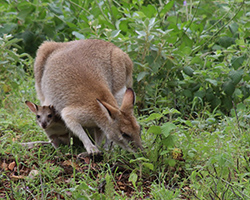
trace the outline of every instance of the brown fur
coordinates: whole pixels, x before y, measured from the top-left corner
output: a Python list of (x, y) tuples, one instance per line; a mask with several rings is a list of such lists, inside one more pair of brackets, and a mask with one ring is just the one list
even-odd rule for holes
[(138, 148), (142, 148), (140, 136), (140, 129), (133, 114), (133, 107), (135, 96), (132, 89), (124, 89), (132, 86), (132, 72), (133, 64), (127, 54), (111, 43), (99, 40), (81, 40), (64, 43), (46, 42), (38, 49), (35, 65), (35, 69), (36, 89), (42, 105), (46, 105), (52, 104), (60, 114), (66, 125), (83, 143), (88, 153), (99, 153), (98, 148), (92, 144), (82, 127), (86, 128), (99, 127), (109, 140), (111, 140), (128, 150), (132, 150), (128, 143), (132, 141), (133, 147)]

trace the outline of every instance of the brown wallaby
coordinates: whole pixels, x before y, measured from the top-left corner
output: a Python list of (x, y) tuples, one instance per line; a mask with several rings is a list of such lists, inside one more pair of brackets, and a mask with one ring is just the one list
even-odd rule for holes
[(43, 43), (38, 50), (34, 68), (37, 93), (42, 105), (48, 105), (52, 104), (60, 114), (67, 127), (80, 139), (89, 154), (100, 153), (99, 149), (92, 143), (83, 128), (94, 128), (96, 131), (95, 141), (99, 140), (97, 136), (102, 137), (102, 132), (109, 140), (113, 141), (127, 150), (132, 151), (142, 147), (140, 136), (140, 128), (133, 114), (133, 107), (135, 100), (135, 95), (132, 89), (127, 87), (132, 87), (132, 74), (133, 64), (129, 56), (120, 49), (111, 43), (100, 40), (92, 40), (82, 40), (63, 43), (49, 42)]
[(57, 114), (53, 106), (39, 106), (29, 101), (25, 101), (26, 104), (32, 112), (36, 114), (36, 121), (39, 126), (44, 129), (48, 137), (51, 141), (52, 145), (56, 148), (58, 148), (60, 144), (69, 145), (70, 143), (70, 136), (71, 138), (70, 132), (66, 127), (60, 116)]

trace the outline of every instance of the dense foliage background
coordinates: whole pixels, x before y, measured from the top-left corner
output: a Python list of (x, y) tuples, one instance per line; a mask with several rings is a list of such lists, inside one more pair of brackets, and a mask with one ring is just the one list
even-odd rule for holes
[[(250, 137), (248, 133), (249, 123), (250, 69), (249, 65), (250, 43), (250, 2), (242, 0), (220, 0), (216, 1), (204, 0), (189, 0), (185, 1), (177, 0), (162, 1), (140, 0), (124, 0), (120, 1), (104, 0), (59, 0), (55, 1), (47, 0), (0, 0), (0, 117), (0, 138), (3, 156), (7, 151), (16, 156), (15, 141), (41, 140), (42, 131), (35, 124), (31, 124), (33, 117), (25, 107), (23, 102), (27, 99), (37, 102), (34, 88), (33, 71), (33, 61), (38, 47), (44, 40), (67, 41), (78, 39), (95, 38), (103, 39), (114, 43), (128, 53), (134, 63), (134, 86), (137, 96), (137, 116), (143, 126), (143, 138), (147, 153), (147, 157), (126, 158), (123, 154), (116, 159), (130, 162), (130, 179), (136, 192), (134, 198), (140, 198), (144, 195), (142, 190), (138, 189), (143, 175), (154, 177), (150, 195), (156, 199), (169, 197), (173, 198), (222, 199), (240, 199), (249, 198), (250, 194), (249, 181), (249, 151)], [(104, 161), (108, 163), (118, 161), (109, 157)], [(76, 189), (79, 185), (77, 181), (71, 187)], [(6, 178), (7, 174), (3, 172), (0, 178)], [(32, 194), (39, 196), (39, 189)], [(84, 184), (85, 191), (91, 190)], [(23, 196), (29, 193), (24, 191)], [(40, 131), (41, 135), (36, 134)]]
[(27, 53), (34, 57), (38, 46), (45, 40), (65, 41), (69, 40), (91, 38), (99, 38), (114, 42), (130, 55), (135, 64), (135, 89), (138, 95), (138, 105), (145, 110), (150, 110), (154, 107), (173, 107), (178, 109), (183, 115), (192, 114), (207, 106), (210, 111), (217, 109), (228, 115), (234, 103), (242, 102), (250, 95), (249, 84), (249, 53), (248, 49), (249, 37), (249, 16), (247, 2), (238, 1), (168, 1), (164, 2), (138, 1), (123, 1), (119, 2), (115, 1), (24, 1), (17, 4), (8, 1), (1, 5), (1, 23), (0, 34), (12, 35), (16, 38), (21, 39), (18, 43), (20, 47), (18, 53)]

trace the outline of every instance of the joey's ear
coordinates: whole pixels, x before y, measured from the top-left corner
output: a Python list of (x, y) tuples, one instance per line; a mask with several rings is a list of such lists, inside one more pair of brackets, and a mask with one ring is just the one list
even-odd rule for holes
[(110, 120), (113, 119), (115, 119), (117, 115), (118, 111), (118, 110), (109, 104), (98, 99), (97, 100), (96, 98), (97, 102), (101, 108), (106, 117)]
[(49, 108), (55, 112), (55, 109), (53, 105), (49, 105)]
[(134, 89), (128, 88), (125, 93), (123, 99), (122, 104), (120, 109), (125, 112), (130, 111), (134, 112), (133, 111), (133, 107), (135, 102), (135, 94), (133, 90)]
[(32, 112), (37, 113), (38, 110), (38, 106), (35, 104), (29, 101), (25, 101), (25, 103), (29, 108)]

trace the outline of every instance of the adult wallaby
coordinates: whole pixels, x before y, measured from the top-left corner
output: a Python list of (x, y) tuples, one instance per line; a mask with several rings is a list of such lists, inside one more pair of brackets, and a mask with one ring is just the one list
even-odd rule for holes
[[(52, 104), (60, 114), (66, 125), (81, 141), (89, 154), (100, 153), (99, 149), (92, 143), (83, 128), (99, 128), (106, 136), (110, 140), (115, 142), (127, 150), (132, 151), (142, 147), (140, 136), (140, 128), (133, 114), (133, 107), (135, 100), (135, 95), (132, 89), (127, 87), (132, 86), (132, 71), (133, 65), (128, 55), (111, 43), (100, 40), (80, 40), (78, 41), (68, 42), (64, 43), (48, 42), (43, 43), (38, 50), (35, 65), (35, 69), (36, 89), (40, 100), (43, 105)], [(100, 137), (103, 135), (99, 132)]]

